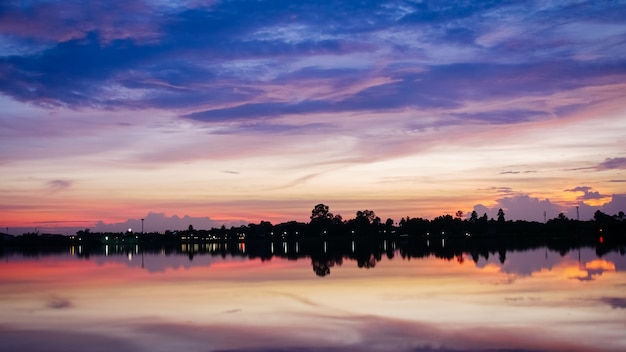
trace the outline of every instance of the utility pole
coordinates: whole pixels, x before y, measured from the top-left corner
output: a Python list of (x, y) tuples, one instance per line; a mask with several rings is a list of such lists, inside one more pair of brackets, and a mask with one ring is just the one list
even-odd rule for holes
[(141, 233), (144, 234), (144, 218), (141, 219), (142, 224)]
[(547, 223), (547, 214), (545, 210), (543, 214), (544, 216), (544, 223)]
[(576, 208), (577, 214), (577, 221), (580, 221), (579, 212), (579, 207), (577, 204)]

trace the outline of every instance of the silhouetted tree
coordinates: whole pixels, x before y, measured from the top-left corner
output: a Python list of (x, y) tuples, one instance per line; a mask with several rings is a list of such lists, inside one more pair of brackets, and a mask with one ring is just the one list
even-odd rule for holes
[(498, 211), (497, 216), (497, 221), (500, 222), (505, 222), (505, 214), (503, 210), (503, 209), (500, 208)]
[(478, 220), (478, 216), (476, 211), (474, 210), (473, 210), (470, 216), (470, 219), (469, 219), (471, 223), (476, 223)]
[(321, 203), (316, 205), (315, 205), (311, 213), (311, 214), (310, 218), (311, 222), (322, 221), (329, 220), (333, 218), (333, 214), (329, 212), (329, 206)]
[(342, 221), (340, 216), (336, 217), (329, 211), (329, 207), (326, 205), (321, 203), (316, 205), (311, 212), (310, 221), (310, 230), (313, 234), (317, 234), (321, 233), (326, 234), (330, 232), (331, 228), (336, 227), (336, 222), (341, 223)]
[(375, 212), (371, 210), (365, 210), (361, 211), (357, 211), (355, 218), (349, 221), (349, 225), (356, 234), (370, 234), (375, 232), (379, 227), (381, 222), (380, 218), (376, 216)]
[(369, 224), (373, 224), (377, 218), (379, 223), (381, 219), (377, 217), (374, 211), (368, 210), (364, 210), (362, 211), (357, 211), (356, 214), (356, 218), (358, 219), (362, 219), (366, 220)]

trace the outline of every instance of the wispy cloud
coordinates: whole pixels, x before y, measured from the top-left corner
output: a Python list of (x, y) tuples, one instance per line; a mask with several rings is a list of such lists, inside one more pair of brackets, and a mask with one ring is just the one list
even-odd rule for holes
[(52, 296), (47, 300), (46, 305), (48, 308), (57, 309), (64, 309), (71, 308), (73, 305), (71, 301), (69, 299), (56, 296)]
[(603, 170), (622, 169), (626, 169), (626, 158), (622, 158), (618, 157), (619, 158), (608, 158), (604, 161), (596, 166), (597, 171), (598, 170)]
[(73, 181), (69, 180), (53, 180), (46, 182), (46, 186), (50, 192), (56, 192), (64, 190), (69, 188), (73, 185)]
[(564, 191), (569, 192), (583, 192), (582, 196), (578, 197), (579, 200), (587, 200), (602, 199), (607, 197), (607, 195), (600, 194), (598, 191), (594, 191), (593, 192), (592, 187), (584, 186), (578, 186), (576, 187), (571, 189), (567, 189)]
[(626, 298), (622, 297), (605, 297), (601, 298), (601, 301), (607, 304), (616, 309), (626, 309)]
[(524, 174), (535, 173), (538, 171), (530, 170), (525, 170), (521, 171), (513, 170), (506, 170), (508, 171), (503, 171), (498, 174), (502, 174), (501, 175), (511, 174), (515, 175), (516, 174)]

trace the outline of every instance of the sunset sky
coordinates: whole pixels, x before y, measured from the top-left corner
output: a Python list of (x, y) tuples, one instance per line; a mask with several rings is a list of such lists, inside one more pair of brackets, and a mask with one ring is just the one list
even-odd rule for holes
[(134, 0), (118, 1), (1, 1), (0, 7), (0, 232), (32, 231), (69, 233), (82, 228), (105, 231), (141, 226), (138, 219), (146, 218), (146, 231), (185, 228), (190, 223), (199, 228), (270, 220), (275, 223), (291, 220), (307, 221), (315, 203), (324, 203), (348, 220), (357, 210), (372, 209), (382, 218), (425, 217), (475, 211), (493, 216), (503, 207), (507, 219), (544, 220), (562, 212), (575, 219), (578, 205), (582, 221), (591, 218), (597, 208), (612, 215), (626, 209), (626, 3), (622, 1), (270, 1)]

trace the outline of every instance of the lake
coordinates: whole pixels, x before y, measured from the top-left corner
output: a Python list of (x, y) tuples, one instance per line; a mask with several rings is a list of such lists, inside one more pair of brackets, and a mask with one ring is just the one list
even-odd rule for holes
[[(334, 243), (320, 243), (315, 255), (300, 255), (308, 245), (296, 242), (249, 244), (242, 243), (184, 244), (179, 247), (144, 250), (137, 246), (100, 248), (93, 250), (75, 246), (52, 253), (3, 251), (0, 265), (0, 350), (6, 351), (626, 351), (626, 259), (623, 246), (603, 251), (593, 246), (557, 250), (543, 247), (495, 252), (463, 251), (450, 255), (442, 255), (422, 250), (418, 256), (393, 241), (380, 241), (373, 245), (353, 241), (346, 245), (349, 255), (333, 252)], [(358, 247), (377, 247), (380, 251), (362, 250)]]

